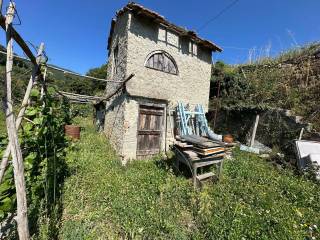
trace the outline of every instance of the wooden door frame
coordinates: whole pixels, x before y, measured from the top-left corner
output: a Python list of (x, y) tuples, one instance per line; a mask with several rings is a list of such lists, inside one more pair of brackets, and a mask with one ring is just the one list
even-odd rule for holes
[(165, 128), (166, 114), (166, 109), (167, 105), (164, 103), (157, 103), (155, 102), (153, 103), (149, 101), (150, 102), (144, 102), (140, 101), (142, 102), (138, 102), (138, 109), (137, 124), (136, 139), (137, 143), (136, 150), (136, 158), (138, 158), (138, 141), (140, 117), (140, 111), (141, 107), (145, 106), (148, 107), (152, 107), (161, 109), (163, 112), (163, 116), (161, 120), (160, 135), (160, 137), (159, 142), (160, 140), (159, 147), (159, 153), (162, 151), (163, 147), (163, 139)]

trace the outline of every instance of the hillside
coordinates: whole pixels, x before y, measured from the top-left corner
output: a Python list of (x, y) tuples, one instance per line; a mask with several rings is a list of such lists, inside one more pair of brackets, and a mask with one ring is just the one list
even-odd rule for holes
[[(303, 116), (305, 121), (313, 123), (315, 128), (320, 130), (320, 123), (319, 119), (320, 110), (318, 104), (320, 93), (320, 43), (315, 43), (287, 51), (274, 58), (262, 58), (251, 64), (245, 64), (234, 66), (227, 65), (221, 62), (217, 62), (213, 68), (213, 73), (211, 85), (211, 97), (217, 96), (217, 85), (220, 80), (221, 86), (220, 96), (222, 109), (229, 110), (245, 110), (252, 109), (259, 110), (274, 109), (279, 108), (292, 110), (297, 115)], [(214, 99), (213, 97), (211, 104), (215, 106)]]
[[(221, 85), (219, 100), (222, 111), (226, 111), (232, 113), (238, 112), (240, 114), (249, 116), (258, 112), (270, 110), (285, 109), (292, 111), (292, 115), (298, 115), (303, 117), (303, 122), (312, 123), (314, 131), (320, 131), (320, 110), (319, 106), (320, 86), (320, 43), (313, 43), (300, 48), (296, 48), (285, 52), (274, 58), (263, 58), (251, 64), (245, 64), (233, 66), (218, 62), (213, 66), (213, 73), (211, 83), (211, 109), (215, 109), (217, 105), (217, 96), (219, 81)], [(294, 132), (295, 136), (299, 133)]]
[(222, 180), (214, 185), (209, 183), (199, 192), (194, 190), (191, 182), (180, 173), (176, 175), (172, 171), (171, 159), (165, 160), (159, 157), (148, 161), (135, 161), (124, 168), (104, 135), (97, 135), (88, 119), (77, 121), (85, 130), (80, 141), (74, 144), (67, 156), (67, 164), (70, 174), (64, 185), (62, 204), (64, 208), (61, 219), (59, 239), (187, 239), (302, 239), (320, 237), (317, 229), (320, 218), (319, 212), (320, 204), (319, 186), (286, 170), (278, 170), (268, 163), (255, 156), (235, 150), (233, 160), (226, 160), (224, 167), (224, 175)]
[[(69, 74), (65, 74), (61, 71), (49, 68), (47, 74), (46, 81), (50, 84), (55, 86), (62, 91), (72, 92), (80, 94), (91, 95), (100, 94), (104, 92), (106, 84), (104, 82), (87, 79), (75, 76)], [(32, 69), (31, 64), (27, 61), (15, 58), (14, 57), (13, 80), (13, 93), (12, 93), (15, 98), (15, 100), (19, 102), (23, 98), (25, 90), (31, 75)], [(105, 64), (97, 68), (89, 69), (86, 75), (104, 79), (106, 79), (107, 69)], [(6, 55), (0, 52), (0, 74), (4, 76), (5, 72)], [(0, 87), (0, 95), (2, 99), (4, 89)], [(4, 47), (0, 45), (0, 51), (5, 51)], [(3, 86), (4, 77), (0, 81), (1, 86)], [(51, 65), (55, 68), (57, 66)]]

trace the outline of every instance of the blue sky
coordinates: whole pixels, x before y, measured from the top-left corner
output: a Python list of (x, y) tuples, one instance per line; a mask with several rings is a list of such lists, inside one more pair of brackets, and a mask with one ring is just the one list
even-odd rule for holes
[[(82, 73), (85, 73), (88, 69), (102, 65), (107, 62), (107, 39), (109, 32), (110, 22), (116, 11), (128, 2), (123, 0), (98, 0), (94, 1), (82, 0), (75, 1), (67, 0), (16, 0), (17, 8), (23, 25), (16, 26), (17, 31), (27, 40), (37, 45), (42, 41), (46, 43), (46, 50), (50, 59), (50, 63)], [(249, 49), (256, 47), (256, 53), (259, 54), (261, 48), (271, 45), (271, 53), (275, 54), (296, 44), (300, 45), (320, 39), (320, 0), (239, 0), (235, 5), (214, 21), (209, 24), (199, 32), (200, 36), (212, 41), (224, 48), (223, 53), (214, 54), (213, 58), (223, 60), (228, 63), (234, 64), (247, 61)], [(197, 29), (231, 3), (234, 0), (190, 0), (186, 1), (162, 0), (139, 0), (138, 3), (158, 12), (172, 22), (178, 25), (183, 26), (191, 30)], [(5, 44), (5, 36), (3, 31), (0, 37), (1, 44)], [(15, 46), (15, 52), (20, 53), (18, 46)], [(4, 1), (4, 6), (8, 5), (8, 1)]]

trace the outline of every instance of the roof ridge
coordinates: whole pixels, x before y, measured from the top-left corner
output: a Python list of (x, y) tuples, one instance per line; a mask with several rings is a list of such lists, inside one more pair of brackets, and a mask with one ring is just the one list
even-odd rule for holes
[[(185, 28), (172, 23), (165, 18), (165, 17), (154, 11), (143, 6), (143, 5), (134, 2), (130, 2), (122, 8), (118, 11), (117, 10), (116, 17), (117, 17), (128, 11), (133, 12), (133, 13), (138, 15), (142, 15), (145, 17), (151, 18), (157, 22), (164, 25), (165, 26), (169, 29), (176, 32), (177, 33), (181, 36), (183, 36), (188, 37), (204, 47), (208, 48), (212, 51), (217, 51), (221, 52), (223, 50), (219, 46), (212, 42), (208, 40), (203, 39), (197, 35), (196, 31), (194, 30), (189, 30)], [(116, 22), (112, 22), (111, 27), (110, 35), (109, 38), (112, 36), (115, 23)]]

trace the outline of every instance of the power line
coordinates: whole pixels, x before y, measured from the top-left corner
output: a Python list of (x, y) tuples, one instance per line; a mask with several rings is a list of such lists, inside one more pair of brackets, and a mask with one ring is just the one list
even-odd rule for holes
[(239, 0), (235, 0), (232, 2), (223, 9), (216, 15), (212, 18), (210, 19), (197, 29), (197, 32), (199, 32), (203, 29), (209, 24), (218, 18), (224, 13), (233, 7)]

